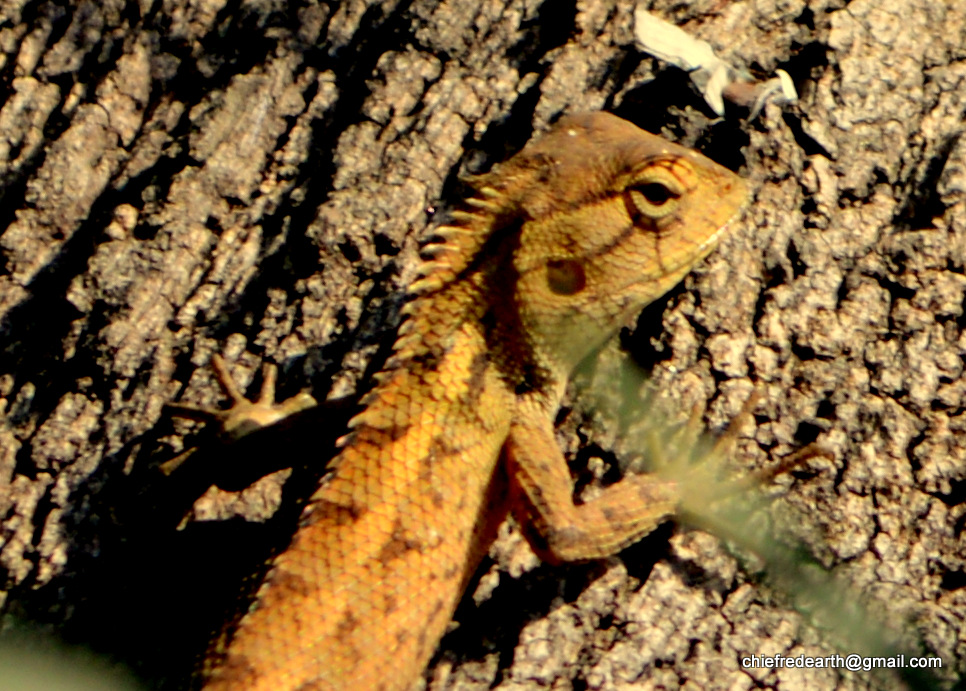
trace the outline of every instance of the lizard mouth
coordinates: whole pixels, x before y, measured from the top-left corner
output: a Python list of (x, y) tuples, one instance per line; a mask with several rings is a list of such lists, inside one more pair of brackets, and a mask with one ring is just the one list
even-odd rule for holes
[(730, 219), (702, 242), (700, 244), (698, 248), (698, 254), (703, 257), (710, 253), (719, 243), (724, 234), (737, 224), (743, 214), (739, 212)]
[(711, 254), (720, 242), (723, 237), (738, 223), (742, 215), (741, 213), (737, 213), (713, 233), (698, 244), (696, 250), (690, 253), (679, 255), (681, 259), (669, 266), (662, 265), (662, 270), (668, 273), (673, 273), (685, 267), (694, 267), (697, 263)]

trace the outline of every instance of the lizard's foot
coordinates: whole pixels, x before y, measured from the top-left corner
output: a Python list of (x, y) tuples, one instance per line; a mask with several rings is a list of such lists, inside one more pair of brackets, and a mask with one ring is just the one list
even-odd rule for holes
[[(272, 425), (292, 415), (317, 405), (316, 400), (306, 392), (302, 392), (280, 403), (275, 403), (275, 388), (277, 377), (277, 367), (269, 363), (263, 364), (263, 379), (259, 397), (253, 401), (246, 398), (239, 389), (221, 356), (215, 353), (210, 362), (220, 385), (233, 404), (229, 409), (223, 410), (178, 403), (168, 403), (165, 407), (174, 415), (218, 424), (218, 437), (224, 442), (231, 443), (255, 431)], [(161, 465), (162, 472), (168, 475), (175, 471), (195, 450), (191, 449)]]
[(813, 443), (781, 459), (774, 466), (735, 477), (735, 465), (729, 462), (734, 455), (740, 431), (760, 401), (760, 395), (754, 391), (722, 435), (715, 440), (701, 432), (700, 414), (693, 414), (688, 422), (669, 434), (660, 435), (654, 430), (647, 438), (647, 447), (655, 467), (651, 471), (659, 478), (675, 483), (678, 494), (677, 516), (683, 523), (699, 528), (769, 559), (782, 554), (782, 549), (761, 527), (759, 518), (770, 502), (761, 488), (781, 474), (804, 467), (809, 459), (821, 456), (833, 459), (833, 454), (820, 443)]
[(760, 392), (756, 390), (748, 397), (737, 415), (732, 419), (724, 433), (713, 440), (702, 432), (700, 412), (696, 409), (685, 424), (668, 436), (659, 437), (655, 432), (647, 437), (648, 450), (654, 464), (653, 473), (676, 483), (680, 486), (684, 510), (694, 509), (699, 513), (709, 510), (712, 503), (752, 492), (782, 474), (802, 467), (810, 459), (816, 457), (832, 457), (831, 452), (818, 443), (813, 443), (783, 458), (772, 467), (748, 473), (736, 478), (728, 467), (728, 461), (734, 454), (742, 426), (751, 416), (761, 399)]

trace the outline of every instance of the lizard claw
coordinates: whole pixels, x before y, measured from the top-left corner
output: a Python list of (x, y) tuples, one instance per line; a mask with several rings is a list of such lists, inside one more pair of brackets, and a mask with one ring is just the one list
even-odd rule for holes
[(687, 422), (668, 438), (661, 438), (654, 432), (646, 439), (656, 475), (667, 478), (687, 488), (681, 494), (688, 494), (687, 501), (697, 507), (703, 507), (715, 502), (748, 493), (772, 481), (780, 475), (803, 467), (808, 460), (817, 457), (831, 458), (834, 454), (819, 443), (813, 443), (783, 458), (774, 466), (751, 472), (736, 478), (731, 477), (726, 465), (735, 452), (741, 429), (761, 400), (761, 392), (755, 389), (723, 433), (712, 441), (708, 436), (702, 434), (700, 410), (695, 409)]

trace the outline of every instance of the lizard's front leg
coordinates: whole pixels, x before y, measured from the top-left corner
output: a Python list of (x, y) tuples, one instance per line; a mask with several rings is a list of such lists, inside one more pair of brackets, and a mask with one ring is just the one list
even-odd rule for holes
[[(345, 400), (325, 402), (320, 406), (308, 392), (301, 392), (281, 402), (275, 401), (276, 366), (264, 364), (262, 386), (258, 399), (250, 400), (243, 395), (221, 356), (216, 354), (211, 357), (211, 366), (222, 389), (231, 400), (231, 407), (223, 410), (169, 402), (165, 407), (171, 415), (199, 420), (215, 427), (215, 435), (222, 445), (215, 459), (232, 458), (231, 462), (218, 467), (229, 472), (212, 472), (208, 469), (199, 469), (210, 481), (225, 490), (234, 491), (243, 489), (262, 477), (283, 468), (292, 467), (292, 463), (280, 457), (277, 451), (285, 446), (277, 441), (283, 437), (291, 444), (294, 435), (292, 428), (312, 414), (317, 419), (334, 419), (337, 423), (326, 429), (332, 437), (335, 428), (341, 431), (341, 418), (349, 419), (341, 410), (350, 406)], [(200, 449), (193, 447), (160, 465), (161, 472), (168, 477), (179, 471)], [(317, 445), (325, 449), (329, 446), (327, 437)]]
[(537, 399), (522, 399), (511, 427), (505, 449), (508, 472), (514, 492), (513, 512), (536, 553), (545, 560), (553, 562), (590, 560), (609, 556), (645, 536), (675, 512), (679, 497), (676, 483), (650, 475), (630, 475), (602, 490), (598, 496), (583, 504), (576, 505), (573, 500), (573, 484), (566, 461), (554, 437), (551, 411)]

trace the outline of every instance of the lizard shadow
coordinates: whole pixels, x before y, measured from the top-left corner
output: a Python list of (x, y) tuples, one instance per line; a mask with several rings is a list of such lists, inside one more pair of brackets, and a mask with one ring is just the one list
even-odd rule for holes
[[(74, 605), (63, 635), (129, 663), (150, 688), (182, 689), (213, 633), (243, 613), (272, 555), (285, 547), (294, 530), (303, 505), (319, 482), (356, 407), (351, 401), (338, 401), (296, 413), (278, 423), (253, 432), (233, 443), (204, 444), (169, 476), (162, 473), (156, 460), (137, 458), (132, 475), (114, 480), (89, 494), (87, 514), (103, 516), (92, 547), (70, 557), (82, 574), (73, 582), (77, 594), (68, 598)], [(271, 473), (282, 486), (277, 510), (262, 522), (234, 518), (183, 523), (195, 501), (213, 485), (229, 491), (241, 490)], [(267, 501), (257, 494), (249, 499), (256, 504)], [(141, 440), (145, 448), (153, 447), (149, 440)], [(127, 457), (123, 448), (117, 456)]]

